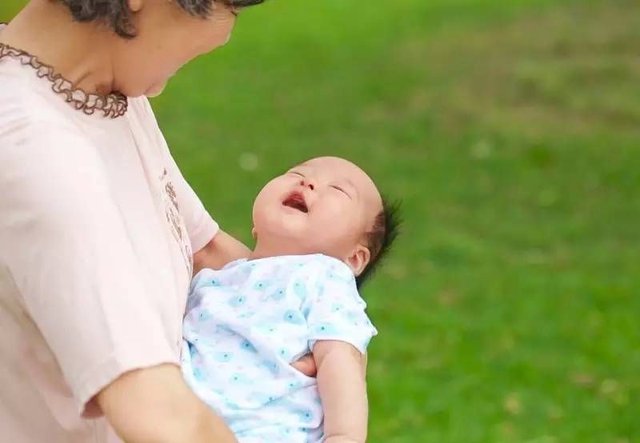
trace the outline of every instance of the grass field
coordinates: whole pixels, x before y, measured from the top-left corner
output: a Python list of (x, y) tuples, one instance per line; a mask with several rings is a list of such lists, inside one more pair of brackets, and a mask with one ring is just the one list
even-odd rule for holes
[[(640, 2), (619, 0), (588, 1), (406, 0), (359, 2), (343, 0), (274, 0), (242, 13), (230, 45), (187, 66), (154, 105), (179, 164), (208, 207), (225, 228), (248, 241), (252, 198), (267, 179), (297, 161), (319, 154), (339, 154), (353, 159), (369, 170), (389, 195), (403, 199), (404, 231), (388, 264), (363, 292), (380, 333), (370, 347), (371, 442), (421, 442), (632, 443), (640, 440)], [(21, 1), (2, 0), (0, 18), (9, 18)]]

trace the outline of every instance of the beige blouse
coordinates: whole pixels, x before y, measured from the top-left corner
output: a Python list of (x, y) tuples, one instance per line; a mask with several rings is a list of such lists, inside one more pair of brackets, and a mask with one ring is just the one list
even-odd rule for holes
[(0, 441), (15, 443), (63, 443), (107, 442), (109, 431), (104, 419), (87, 419), (101, 415), (91, 400), (100, 390), (126, 371), (166, 363), (179, 364), (181, 325), (192, 268), (192, 251), (197, 251), (213, 238), (218, 228), (182, 176), (172, 158), (146, 98), (127, 99), (115, 94), (108, 97), (91, 96), (77, 90), (29, 55), (0, 44), (0, 328)]

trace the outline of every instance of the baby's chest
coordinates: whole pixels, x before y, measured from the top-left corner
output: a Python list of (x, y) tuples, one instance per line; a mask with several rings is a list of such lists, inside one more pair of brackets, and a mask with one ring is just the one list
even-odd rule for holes
[(256, 325), (277, 324), (283, 322), (289, 324), (305, 324), (304, 308), (307, 294), (294, 284), (264, 280), (257, 280), (241, 285), (214, 285), (199, 290), (200, 294), (195, 294), (200, 299), (199, 310), (211, 312), (211, 321), (222, 321), (227, 322), (231, 319), (240, 319), (247, 324)]
[(199, 336), (212, 344), (238, 341), (239, 345), (258, 349), (262, 352), (268, 350), (282, 358), (287, 359), (306, 349), (309, 334), (306, 317), (306, 293), (300, 291), (295, 285), (279, 284), (259, 280), (240, 288), (221, 285), (202, 288), (192, 295), (199, 298), (198, 302), (187, 314), (185, 321), (189, 326), (196, 326)]

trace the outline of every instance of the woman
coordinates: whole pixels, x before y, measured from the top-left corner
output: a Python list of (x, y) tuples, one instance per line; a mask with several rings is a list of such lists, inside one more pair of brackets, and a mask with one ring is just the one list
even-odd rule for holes
[(18, 443), (106, 442), (113, 430), (126, 442), (220, 442), (235, 441), (227, 427), (188, 390), (177, 367), (184, 305), (191, 276), (205, 255), (221, 264), (247, 253), (245, 247), (218, 229), (175, 165), (145, 97), (160, 93), (169, 77), (188, 61), (227, 42), (239, 8), (259, 3), (263, 0), (32, 0), (18, 16), (0, 30), (0, 283), (0, 425), (3, 441)]

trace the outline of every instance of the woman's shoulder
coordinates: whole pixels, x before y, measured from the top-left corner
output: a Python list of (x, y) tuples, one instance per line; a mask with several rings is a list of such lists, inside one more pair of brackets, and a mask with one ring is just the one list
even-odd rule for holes
[(49, 89), (42, 87), (40, 80), (33, 71), (27, 70), (20, 66), (18, 61), (10, 59), (0, 59), (0, 135), (8, 129), (16, 130), (25, 129), (33, 125), (50, 123), (53, 127), (62, 124), (65, 119), (61, 114), (54, 100), (64, 101)]
[[(64, 107), (69, 107), (69, 111), (76, 111), (53, 92), (42, 87), (33, 72), (28, 71), (21, 73), (19, 68), (10, 66), (13, 62), (0, 59), (0, 164), (6, 165), (15, 164), (26, 171), (31, 163), (25, 159), (37, 159), (48, 162), (50, 174), (56, 175), (58, 171), (60, 176), (73, 173), (74, 163), (68, 160), (72, 155), (76, 157), (93, 155), (92, 144), (80, 127), (68, 118), (68, 110)], [(34, 164), (33, 170), (38, 169)]]

